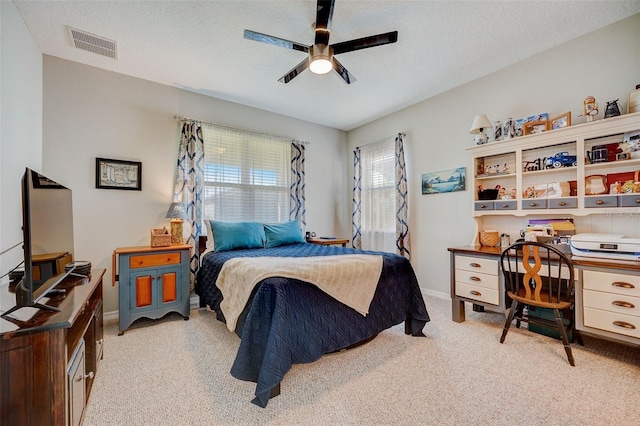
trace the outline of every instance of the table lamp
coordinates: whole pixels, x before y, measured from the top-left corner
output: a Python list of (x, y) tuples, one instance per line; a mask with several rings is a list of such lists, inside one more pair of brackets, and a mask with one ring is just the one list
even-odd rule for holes
[(187, 216), (187, 210), (186, 205), (182, 203), (178, 203), (174, 202), (170, 206), (166, 216), (167, 219), (171, 219), (171, 244), (183, 244), (183, 221)]
[(476, 116), (472, 125), (470, 132), (470, 134), (476, 134), (474, 141), (476, 145), (479, 145), (487, 143), (488, 139), (487, 135), (485, 133), (486, 129), (492, 128), (492, 124), (488, 118), (485, 114), (481, 114)]

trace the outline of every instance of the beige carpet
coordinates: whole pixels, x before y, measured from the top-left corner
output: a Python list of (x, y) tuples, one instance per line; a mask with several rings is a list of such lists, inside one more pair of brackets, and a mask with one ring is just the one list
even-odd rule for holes
[(185, 425), (248, 424), (257, 425), (340, 424), (375, 425), (379, 424), (434, 425), (480, 424), (485, 425), (640, 425), (640, 349), (586, 337), (584, 347), (573, 344), (576, 367), (569, 366), (561, 343), (548, 337), (512, 328), (504, 344), (498, 343), (504, 317), (494, 313), (476, 313), (467, 308), (467, 321), (460, 324), (450, 321), (450, 300), (424, 297), (432, 319), (424, 329), (427, 338), (416, 338), (404, 335), (402, 325), (387, 330), (367, 345), (345, 352), (325, 356), (315, 363), (295, 366), (282, 381), (282, 394), (271, 400), (265, 410), (251, 404), (255, 385), (235, 379), (228, 374), (240, 340), (208, 311), (193, 309), (189, 322), (174, 313), (159, 321), (139, 320), (122, 336), (117, 336), (117, 323), (105, 324), (105, 349), (85, 417), (85, 425)]

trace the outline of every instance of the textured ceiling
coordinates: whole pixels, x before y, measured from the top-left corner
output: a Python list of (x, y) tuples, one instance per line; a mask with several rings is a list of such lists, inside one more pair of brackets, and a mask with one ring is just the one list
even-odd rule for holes
[[(315, 1), (57, 1), (16, 1), (15, 5), (41, 50), (45, 54), (251, 106), (339, 129), (349, 130), (463, 84), (587, 33), (640, 12), (640, 1), (366, 1), (337, 0), (334, 10), (330, 44), (395, 30), (399, 32), (398, 43), (341, 54), (338, 59), (358, 80), (347, 86), (336, 74), (314, 75), (307, 70), (287, 84), (277, 82), (279, 78), (304, 59), (305, 53), (243, 39), (243, 29), (249, 29), (308, 45), (313, 44), (312, 25), (315, 19)], [(73, 48), (67, 31), (68, 26), (118, 41), (118, 60)]]

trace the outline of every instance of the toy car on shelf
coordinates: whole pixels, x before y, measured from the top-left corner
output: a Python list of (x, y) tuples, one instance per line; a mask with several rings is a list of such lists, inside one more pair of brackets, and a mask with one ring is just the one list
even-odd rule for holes
[(567, 151), (563, 152), (560, 152), (553, 156), (545, 159), (545, 169), (565, 167), (577, 166), (577, 156), (571, 155)]

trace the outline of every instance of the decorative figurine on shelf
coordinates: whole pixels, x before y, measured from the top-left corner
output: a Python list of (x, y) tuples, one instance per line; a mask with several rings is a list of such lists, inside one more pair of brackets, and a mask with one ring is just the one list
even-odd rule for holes
[(608, 101), (606, 107), (605, 111), (604, 118), (607, 118), (621, 115), (621, 114), (618, 103), (618, 99), (612, 101)]
[(516, 199), (517, 197), (517, 192), (515, 188), (514, 187), (511, 191), (510, 196), (511, 199)]
[(515, 123), (513, 119), (511, 118), (506, 119), (503, 124), (502, 136), (503, 140), (508, 140), (513, 138), (516, 136), (515, 129)]
[(502, 125), (501, 121), (494, 121), (494, 141), (498, 141), (502, 140)]
[(498, 191), (498, 199), (504, 200), (505, 199), (509, 199), (509, 197), (506, 193), (506, 189), (503, 187), (499, 186)]
[(535, 198), (536, 194), (533, 186), (528, 186), (530, 187), (527, 187), (523, 194), (523, 198)]
[(508, 164), (506, 163), (505, 163), (501, 171), (501, 173), (507, 174), (510, 173), (510, 168)]
[(584, 100), (583, 107), (583, 114), (586, 118), (586, 121), (589, 122), (593, 121), (595, 117), (598, 113), (598, 104), (593, 96), (589, 96)]

